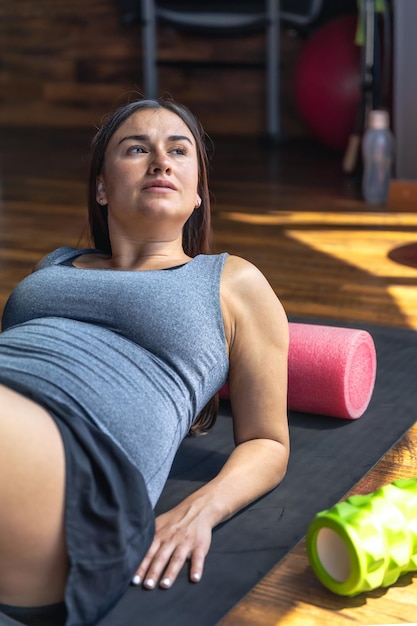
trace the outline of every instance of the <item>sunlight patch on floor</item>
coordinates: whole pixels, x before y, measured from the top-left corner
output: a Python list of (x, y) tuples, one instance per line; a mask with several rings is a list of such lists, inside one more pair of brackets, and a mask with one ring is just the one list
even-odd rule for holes
[[(406, 266), (388, 259), (389, 253), (398, 247), (412, 243), (414, 239), (412, 233), (394, 230), (371, 231), (357, 230), (318, 230), (314, 229), (302, 230), (295, 230), (291, 229), (287, 231), (287, 236), (307, 246), (338, 259), (348, 264), (379, 277), (386, 277), (389, 283), (389, 277), (416, 278), (414, 289), (417, 284), (417, 268)], [(417, 242), (417, 233), (415, 238)]]
[[(404, 226), (405, 221), (403, 213), (386, 212), (382, 213), (378, 212), (373, 213), (345, 212), (336, 213), (320, 212), (264, 211), (248, 212), (239, 210), (241, 207), (232, 207), (228, 205), (231, 208), (225, 211), (220, 209), (215, 212), (216, 217), (231, 221), (249, 224), (264, 225), (281, 225), (290, 224), (306, 227), (313, 225), (318, 225), (324, 227), (357, 226), (364, 227), (368, 226), (374, 228), (377, 226), (385, 227), (390, 226)], [(407, 226), (417, 227), (417, 213), (406, 213), (406, 220)]]

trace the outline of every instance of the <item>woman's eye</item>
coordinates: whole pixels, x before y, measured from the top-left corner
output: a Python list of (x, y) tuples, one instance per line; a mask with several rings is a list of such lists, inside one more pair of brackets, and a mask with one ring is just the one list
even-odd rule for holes
[(143, 147), (139, 146), (130, 146), (127, 151), (130, 154), (140, 154), (145, 152), (145, 150)]
[(186, 152), (185, 148), (179, 147), (175, 148), (170, 152), (172, 152), (175, 154), (184, 155), (186, 154)]

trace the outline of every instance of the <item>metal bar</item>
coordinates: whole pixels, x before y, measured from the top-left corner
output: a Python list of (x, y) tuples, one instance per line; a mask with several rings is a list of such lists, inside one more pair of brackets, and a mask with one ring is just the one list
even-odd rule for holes
[(157, 59), (157, 44), (156, 13), (154, 0), (141, 0), (142, 4), (142, 26), (143, 48), (143, 72), (144, 92), (146, 98), (155, 99), (158, 95)]
[(280, 0), (267, 0), (267, 27), (266, 54), (267, 58), (266, 65), (267, 78), (266, 101), (267, 134), (271, 139), (275, 140), (279, 138), (281, 133), (280, 120)]

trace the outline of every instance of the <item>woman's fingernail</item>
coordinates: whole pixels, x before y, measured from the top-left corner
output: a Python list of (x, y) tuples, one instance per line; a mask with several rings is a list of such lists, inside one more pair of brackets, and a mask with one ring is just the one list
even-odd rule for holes
[(155, 581), (153, 579), (149, 578), (150, 579), (146, 579), (144, 583), (145, 587), (150, 588), (148, 589), (153, 589), (155, 586)]
[(140, 585), (141, 581), (141, 579), (139, 575), (135, 575), (132, 579), (132, 584), (136, 586)]
[(193, 573), (191, 577), (192, 581), (195, 582), (199, 582), (201, 578), (201, 575), (198, 573)]
[(171, 583), (170, 579), (169, 578), (165, 578), (161, 580), (161, 586), (166, 587), (170, 587)]

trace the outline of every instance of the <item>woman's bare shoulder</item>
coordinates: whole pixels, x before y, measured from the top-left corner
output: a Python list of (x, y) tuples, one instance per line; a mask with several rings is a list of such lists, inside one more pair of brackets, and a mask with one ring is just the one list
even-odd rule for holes
[(235, 255), (228, 255), (225, 262), (223, 276), (226, 282), (230, 282), (251, 280), (255, 280), (257, 275), (262, 275), (259, 269), (250, 261), (242, 257)]
[(233, 299), (242, 297), (252, 299), (259, 292), (267, 293), (276, 297), (269, 282), (266, 277), (259, 268), (249, 261), (241, 257), (233, 255), (229, 255), (226, 260), (222, 280), (222, 284), (225, 294)]
[(266, 277), (253, 263), (237, 256), (229, 256), (225, 266), (221, 289), (222, 305), (226, 331), (230, 347), (236, 341), (238, 328), (240, 338), (244, 339), (247, 332), (252, 336), (259, 335), (267, 337), (277, 329), (280, 334), (287, 327), (287, 317), (280, 301)]

